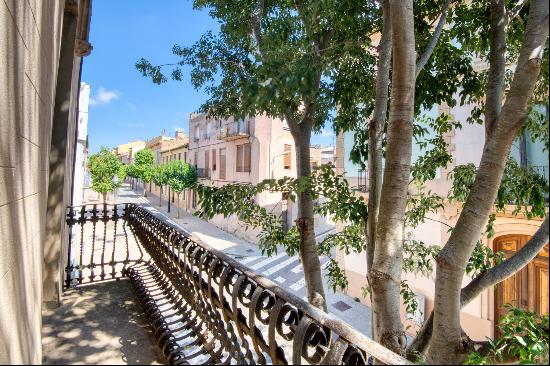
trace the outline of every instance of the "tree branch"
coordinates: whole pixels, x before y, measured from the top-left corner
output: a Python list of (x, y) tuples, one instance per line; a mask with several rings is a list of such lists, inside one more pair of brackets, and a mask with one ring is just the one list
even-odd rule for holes
[(438, 23), (422, 56), (418, 59), (416, 69), (416, 79), (431, 56), (440, 37), (444, 27), (449, 7), (451, 0), (446, 0), (444, 4), (442, 9), (440, 18)]
[(506, 33), (507, 19), (505, 7), (505, 0), (491, 0), (490, 17), (490, 47), (489, 60), (490, 64), (486, 92), (485, 115), (485, 125), (486, 139), (491, 136), (495, 124), (501, 112), (505, 83), (505, 74), (506, 62), (505, 58), (506, 48)]
[(263, 15), (264, 11), (264, 0), (258, 0), (255, 8), (252, 14), (252, 28), (253, 34), (258, 52), (261, 54), (260, 44), (262, 39), (261, 28), (261, 19)]
[(518, 16), (523, 7), (527, 2), (529, 0), (519, 0), (517, 4), (511, 9), (507, 13), (508, 22), (509, 22), (517, 16)]
[[(481, 292), (490, 287), (499, 283), (512, 276), (528, 264), (542, 249), (549, 239), (549, 216), (547, 216), (543, 223), (527, 243), (523, 247), (507, 260), (493, 267), (476, 277), (466, 286), (461, 291), (460, 303), (461, 309), (478, 296)], [(416, 337), (407, 350), (407, 356), (410, 360), (416, 355), (425, 351), (431, 339), (433, 327), (433, 310), (432, 312), (419, 331)]]

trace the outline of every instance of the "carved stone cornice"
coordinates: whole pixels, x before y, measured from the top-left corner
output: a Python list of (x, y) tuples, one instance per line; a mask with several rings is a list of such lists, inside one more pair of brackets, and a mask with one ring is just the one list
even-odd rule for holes
[(75, 55), (81, 57), (88, 56), (91, 52), (93, 48), (93, 47), (88, 41), (80, 39), (76, 39), (75, 48)]

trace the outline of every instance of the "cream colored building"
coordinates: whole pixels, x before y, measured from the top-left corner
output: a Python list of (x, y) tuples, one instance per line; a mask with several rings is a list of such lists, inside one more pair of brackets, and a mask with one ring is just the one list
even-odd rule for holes
[[(191, 114), (189, 124), (190, 141), (187, 161), (197, 168), (199, 178), (202, 183), (220, 186), (229, 183), (245, 183), (256, 184), (265, 179), (271, 178), (276, 179), (286, 176), (296, 177), (296, 162), (294, 141), (284, 121), (263, 116), (248, 117), (243, 119), (212, 119), (203, 114)], [(255, 200), (257, 204), (270, 209), (274, 213), (282, 216), (288, 225), (292, 225), (296, 212), (291, 201), (277, 192), (264, 192), (257, 195)], [(217, 226), (251, 242), (257, 242), (258, 230), (247, 229), (236, 217), (226, 219), (219, 215), (210, 220)], [(186, 206), (188, 210), (193, 211), (197, 201), (193, 192), (188, 192)]]
[(330, 164), (334, 165), (335, 150), (334, 146), (325, 146), (315, 145), (310, 147), (310, 159), (312, 168), (327, 164)]
[[(493, 288), (486, 290), (462, 310), (461, 319), (464, 329), (472, 339), (481, 341), (488, 337), (493, 337), (495, 326), (502, 311), (502, 304), (509, 302), (539, 313), (548, 313), (548, 243), (545, 249), (519, 274)], [(462, 124), (463, 128), (451, 131), (445, 137), (454, 161), (445, 169), (441, 169), (436, 179), (426, 183), (426, 189), (445, 197), (453, 184), (447, 175), (455, 166), (470, 163), (478, 164), (481, 158), (485, 135), (484, 125), (466, 123), (466, 119), (470, 114), (472, 106), (458, 106), (451, 109), (445, 106), (435, 106), (428, 114), (435, 116), (439, 113), (447, 113)], [(536, 231), (542, 222), (541, 218), (528, 220), (524, 216), (513, 217), (511, 213), (514, 208), (508, 207), (505, 213), (498, 213), (494, 226), (495, 234), (491, 239), (484, 238), (483, 243), (494, 250), (504, 250), (508, 256), (520, 248)], [(428, 215), (429, 219), (418, 227), (406, 229), (406, 237), (422, 241), (427, 245), (444, 245), (450, 236), (449, 227), (455, 227), (462, 207), (456, 204), (447, 203), (443, 209), (436, 213)], [(367, 172), (357, 174), (360, 169), (349, 160), (349, 152), (353, 143), (353, 135), (348, 133), (337, 136), (336, 159), (337, 172), (345, 174), (351, 186), (355, 186), (358, 190), (357, 194), (368, 200)], [(365, 253), (348, 255), (338, 252), (337, 256), (340, 264), (345, 270), (350, 284), (347, 292), (352, 296), (358, 297), (368, 304), (368, 299), (363, 298), (361, 288), (366, 285), (367, 267)], [(548, 179), (548, 155), (544, 152), (541, 144), (531, 143), (528, 139), (514, 144), (511, 155), (515, 159), (534, 167)], [(434, 279), (418, 275), (408, 274), (403, 277), (416, 294), (423, 313), (417, 315), (420, 320), (428, 316), (433, 308), (434, 290)], [(403, 319), (406, 325), (412, 325), (407, 331), (414, 336), (420, 322)], [(413, 160), (421, 154), (419, 146), (413, 146)], [(471, 280), (465, 275), (463, 286)], [(521, 148), (522, 143), (528, 144)]]
[(42, 307), (57, 306), (63, 279), (68, 233), (65, 227), (65, 207), (71, 205), (74, 160), (81, 59), (92, 51), (88, 40), (91, 1), (87, 0), (62, 1), (28, 0), (0, 1), (0, 336), (0, 364), (40, 364), (42, 360)]
[(130, 164), (134, 162), (135, 156), (136, 153), (146, 147), (146, 142), (138, 140), (134, 141), (128, 143), (122, 144), (113, 149), (112, 152), (120, 158), (122, 162), (126, 164)]

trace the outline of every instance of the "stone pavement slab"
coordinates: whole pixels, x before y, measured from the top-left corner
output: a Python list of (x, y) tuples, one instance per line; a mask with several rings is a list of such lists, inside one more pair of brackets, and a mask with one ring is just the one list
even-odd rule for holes
[(42, 343), (43, 347), (43, 364), (162, 364), (162, 356), (148, 330), (147, 318), (141, 311), (132, 291), (129, 281), (125, 280), (106, 282), (84, 286), (64, 292), (61, 306), (55, 309), (44, 310), (43, 315)]

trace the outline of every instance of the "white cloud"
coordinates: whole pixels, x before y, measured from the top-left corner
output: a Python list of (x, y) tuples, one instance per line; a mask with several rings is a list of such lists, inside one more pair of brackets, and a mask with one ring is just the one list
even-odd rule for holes
[(97, 92), (95, 96), (91, 98), (90, 99), (90, 103), (88, 103), (92, 106), (103, 104), (107, 104), (114, 100), (118, 99), (121, 95), (120, 91), (114, 90), (108, 90), (103, 87), (99, 87)]

